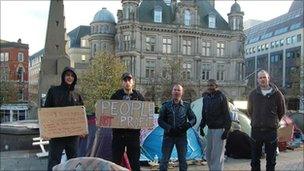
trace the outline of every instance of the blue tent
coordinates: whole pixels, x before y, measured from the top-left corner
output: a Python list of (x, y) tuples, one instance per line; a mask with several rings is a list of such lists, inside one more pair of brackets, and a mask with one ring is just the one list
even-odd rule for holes
[[(145, 156), (148, 160), (153, 161), (156, 155), (159, 160), (162, 156), (161, 149), (164, 131), (161, 127), (157, 126), (146, 138), (143, 143), (142, 148), (142, 156), (141, 158), (143, 161)], [(198, 159), (202, 159), (203, 155), (203, 153), (201, 145), (198, 134), (197, 133), (193, 128), (190, 128), (187, 132), (187, 138), (188, 142), (186, 158), (188, 160)], [(173, 160), (177, 160), (177, 152), (175, 146), (174, 148), (171, 155), (171, 159)]]

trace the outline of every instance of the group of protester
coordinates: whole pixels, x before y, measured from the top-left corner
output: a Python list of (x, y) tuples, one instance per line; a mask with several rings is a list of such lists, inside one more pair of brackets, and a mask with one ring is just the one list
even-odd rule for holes
[[(285, 112), (285, 103), (283, 95), (275, 85), (270, 82), (269, 74), (266, 71), (262, 70), (258, 72), (258, 87), (250, 93), (248, 101), (248, 113), (251, 118), (252, 134), (251, 132), (252, 154), (251, 166), (252, 170), (260, 170), (260, 160), (263, 144), (265, 144), (266, 160), (266, 170), (275, 170), (277, 141), (277, 130), (279, 122)], [(162, 154), (159, 170), (163, 171), (168, 169), (168, 163), (174, 146), (176, 146), (179, 164), (179, 170), (183, 171), (187, 171), (186, 153), (187, 155), (187, 130), (196, 124), (197, 120), (191, 108), (190, 103), (181, 100), (184, 92), (181, 84), (174, 84), (172, 90), (172, 98), (162, 104), (159, 114), (158, 123), (160, 127), (164, 129), (164, 133), (161, 150)], [(224, 166), (224, 156), (226, 140), (231, 126), (231, 120), (226, 96), (219, 90), (216, 80), (210, 79), (207, 83), (207, 90), (202, 94), (203, 98), (202, 119), (200, 122), (200, 135), (207, 138), (206, 159), (210, 170), (223, 170)], [(114, 128), (112, 142), (112, 161), (120, 166), (125, 150), (126, 151), (130, 164), (132, 170), (136, 171), (140, 170), (140, 129), (122, 129)], [(67, 67), (63, 71), (61, 79), (61, 85), (49, 89), (44, 107), (59, 107), (83, 105), (82, 97), (74, 90), (77, 80), (77, 76), (73, 68)], [(63, 150), (65, 150), (68, 159), (77, 157), (77, 142), (78, 136), (70, 136), (72, 137), (54, 138), (50, 139), (50, 145), (48, 163), (48, 170), (52, 170), (52, 167), (60, 163)], [(145, 100), (141, 93), (133, 88), (135, 83), (135, 78), (129, 73), (124, 73), (121, 78), (122, 82), (122, 88), (118, 90), (112, 95), (111, 99), (120, 100), (136, 100), (143, 101)], [(208, 126), (208, 131), (205, 136), (204, 126)], [(86, 135), (80, 135), (81, 138)]]

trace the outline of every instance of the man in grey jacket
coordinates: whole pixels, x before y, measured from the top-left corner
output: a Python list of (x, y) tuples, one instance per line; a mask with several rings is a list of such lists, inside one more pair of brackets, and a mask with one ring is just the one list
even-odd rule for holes
[(186, 157), (187, 147), (187, 137), (186, 133), (189, 128), (196, 124), (196, 117), (193, 112), (190, 106), (190, 103), (184, 102), (182, 99), (183, 92), (183, 88), (180, 84), (173, 85), (172, 94), (172, 100), (167, 100), (169, 101), (164, 102), (161, 108), (158, 120), (159, 126), (164, 129), (164, 134), (162, 146), (162, 157), (160, 163), (160, 171), (165, 171), (168, 167), (168, 162), (170, 158), (174, 146), (175, 144), (178, 153), (179, 169), (181, 171), (186, 171), (187, 169)]
[(252, 129), (251, 133), (252, 143), (252, 155), (251, 166), (252, 170), (261, 170), (260, 165), (260, 160), (262, 149), (263, 144), (265, 144), (266, 160), (266, 170), (275, 170), (276, 160), (277, 136), (277, 129), (279, 126), (279, 122), (285, 113), (286, 110), (284, 97), (280, 91), (275, 85), (270, 83), (269, 78), (269, 74), (264, 70), (258, 71), (258, 87), (250, 93), (248, 103), (248, 113), (251, 118), (251, 123)]

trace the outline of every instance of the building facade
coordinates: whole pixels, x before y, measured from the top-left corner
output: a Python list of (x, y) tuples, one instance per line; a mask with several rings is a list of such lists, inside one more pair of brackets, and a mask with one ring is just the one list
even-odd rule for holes
[[(29, 57), (28, 53), (29, 45), (21, 42), (21, 38), (16, 42), (12, 42), (1, 40), (1, 56), (0, 60), (1, 90), (1, 101), (0, 106), (1, 104), (0, 115), (0, 122), (14, 121), (18, 120), (22, 120), (27, 117), (27, 113), (25, 108), (27, 108), (28, 96), (28, 57)], [(10, 110), (11, 106), (15, 110)], [(18, 108), (18, 106), (23, 106), (22, 108)], [(20, 109), (20, 114), (18, 109)]]
[(299, 1), (294, 1), (286, 14), (277, 17), (271, 20), (267, 21), (245, 30), (245, 32), (247, 39), (245, 43), (246, 77), (248, 80), (248, 90), (255, 88), (256, 84), (257, 72), (262, 69), (266, 70), (270, 73), (271, 79), (283, 92), (287, 99), (289, 109), (298, 110), (301, 105), (303, 108), (303, 96), (304, 64), (303, 54), (304, 50), (303, 43), (303, 35), (304, 31), (303, 24), (303, 0)]
[(104, 8), (97, 12), (89, 26), (80, 26), (76, 28), (68, 34), (67, 51), (70, 57), (72, 65), (79, 71), (85, 69), (90, 59), (102, 51), (112, 52), (122, 59), (127, 68), (136, 78), (137, 88), (141, 90), (148, 99), (151, 99), (150, 95), (151, 85), (157, 86), (162, 83), (158, 79), (167, 77), (168, 59), (175, 61), (181, 61), (182, 75), (186, 89), (191, 93), (189, 100), (196, 99), (206, 87), (207, 80), (213, 78), (218, 81), (226, 95), (232, 99), (236, 99), (244, 96), (245, 84), (243, 77), (244, 71), (244, 44), (245, 38), (243, 30), (243, 13), (237, 1), (232, 5), (230, 13), (228, 15), (229, 20), (227, 23), (218, 12), (214, 9), (214, 1), (209, 1), (181, 0), (180, 2), (167, 0), (122, 0), (122, 10), (117, 10), (117, 17), (118, 21), (116, 22), (111, 12)]
[(41, 60), (43, 59), (44, 55), (44, 49), (42, 49), (29, 57), (29, 95), (29, 101), (32, 107), (33, 106), (38, 106), (37, 102), (38, 100), (38, 88), (39, 74), (41, 66)]
[(9, 82), (13, 83), (15, 90), (18, 93), (13, 101), (18, 102), (26, 102), (28, 99), (28, 56), (29, 58), (28, 52), (28, 48), (29, 50), (28, 44), (23, 44), (20, 39), (16, 42), (10, 42), (2, 40), (1, 41), (1, 56), (0, 60), (1, 64), (1, 82)]

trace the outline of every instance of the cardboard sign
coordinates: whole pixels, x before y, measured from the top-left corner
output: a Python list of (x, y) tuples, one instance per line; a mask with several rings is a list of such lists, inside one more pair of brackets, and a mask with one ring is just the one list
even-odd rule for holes
[(85, 108), (82, 106), (72, 106), (70, 107), (66, 107), (44, 108), (40, 108), (38, 111), (38, 116), (40, 128), (40, 135), (41, 137), (52, 138), (64, 137), (71, 136), (88, 134), (88, 126), (86, 116)]
[(100, 127), (117, 128), (128, 128), (132, 129), (149, 128), (153, 128), (154, 102), (137, 101), (131, 100), (101, 100), (96, 103), (95, 109), (96, 107), (96, 125)]

